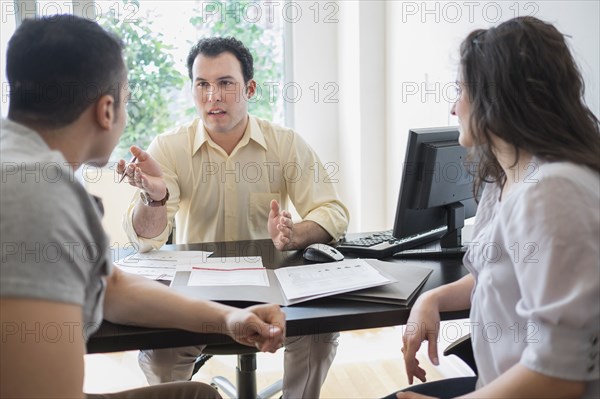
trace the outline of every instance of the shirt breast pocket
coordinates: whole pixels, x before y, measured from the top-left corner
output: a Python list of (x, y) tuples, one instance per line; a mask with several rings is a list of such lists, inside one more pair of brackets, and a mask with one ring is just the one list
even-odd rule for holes
[(270, 204), (271, 200), (276, 200), (281, 204), (281, 197), (280, 193), (250, 193), (249, 198), (248, 219), (249, 231), (252, 239), (268, 238), (267, 222), (270, 209)]

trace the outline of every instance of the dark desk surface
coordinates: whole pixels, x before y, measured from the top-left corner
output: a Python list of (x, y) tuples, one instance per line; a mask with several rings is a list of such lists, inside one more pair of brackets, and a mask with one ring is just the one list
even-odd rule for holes
[[(284, 308), (287, 320), (287, 335), (292, 336), (372, 328), (406, 324), (411, 307), (336, 299), (332, 297), (314, 300)], [(120, 325), (104, 322), (96, 333), (88, 341), (88, 353), (110, 352), (139, 349), (161, 348), (202, 344), (220, 344), (232, 342), (229, 337), (219, 334), (200, 334), (177, 330), (141, 328)], [(285, 266), (304, 264), (300, 251), (281, 252), (275, 249), (270, 239), (233, 242), (167, 246), (165, 249), (214, 251), (213, 257), (261, 256), (265, 267), (273, 269)], [(398, 268), (407, 262), (433, 269), (421, 292), (458, 280), (467, 273), (460, 259), (446, 259), (438, 261), (402, 260), (386, 259), (398, 263)], [(441, 314), (443, 320), (468, 317), (468, 311)], [(228, 303), (243, 308), (251, 303)]]

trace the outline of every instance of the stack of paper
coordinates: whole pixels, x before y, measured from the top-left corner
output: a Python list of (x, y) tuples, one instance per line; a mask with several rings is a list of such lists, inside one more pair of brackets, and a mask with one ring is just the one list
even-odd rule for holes
[(278, 279), (285, 298), (291, 303), (328, 296), (360, 289), (392, 283), (393, 280), (383, 275), (376, 269), (364, 260), (360, 259), (352, 259), (339, 262), (280, 268), (274, 271)]
[(116, 261), (115, 265), (125, 272), (142, 276), (151, 279), (172, 281), (178, 269), (179, 270), (189, 270), (193, 264), (205, 262), (213, 252), (195, 251), (177, 251), (157, 250), (144, 253), (136, 253)]

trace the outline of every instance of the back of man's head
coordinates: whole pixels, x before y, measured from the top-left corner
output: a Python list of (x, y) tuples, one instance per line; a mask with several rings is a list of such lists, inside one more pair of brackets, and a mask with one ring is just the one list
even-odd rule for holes
[(10, 88), (10, 100), (8, 117), (14, 121), (42, 126), (49, 128), (60, 128), (73, 122), (82, 114), (84, 110), (104, 95), (112, 95), (117, 106), (120, 101), (120, 86), (125, 83), (126, 71), (122, 56), (123, 45), (120, 40), (106, 31), (93, 21), (71, 15), (60, 15), (35, 19), (25, 19), (8, 42), (6, 73)]
[(253, 79), (254, 70), (253, 63), (253, 58), (249, 50), (245, 47), (243, 43), (233, 37), (210, 37), (199, 40), (191, 49), (188, 55), (187, 62), (188, 71), (190, 79), (193, 80), (192, 71), (193, 64), (196, 58), (200, 54), (209, 57), (216, 57), (223, 53), (228, 52), (234, 55), (240, 63), (245, 84)]

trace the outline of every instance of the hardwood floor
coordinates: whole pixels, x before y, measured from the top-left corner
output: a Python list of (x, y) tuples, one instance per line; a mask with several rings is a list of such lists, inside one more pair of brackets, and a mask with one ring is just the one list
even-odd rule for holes
[[(321, 397), (325, 399), (346, 398), (379, 398), (407, 386), (407, 381), (401, 353), (401, 330), (397, 327), (384, 328), (342, 333), (336, 358), (322, 389)], [(137, 364), (137, 351), (111, 354), (91, 355), (86, 356), (86, 375), (85, 388), (86, 392), (112, 392), (147, 385), (144, 376)], [(261, 389), (282, 378), (283, 350), (273, 354), (258, 354), (257, 386)], [(213, 376), (221, 375), (235, 381), (236, 356), (218, 356), (211, 359), (193, 379), (198, 381), (209, 382)], [(432, 366), (421, 352), (418, 358), (427, 371), (428, 381), (460, 375), (468, 374), (461, 362), (451, 359), (441, 359), (441, 366), (437, 368)]]

